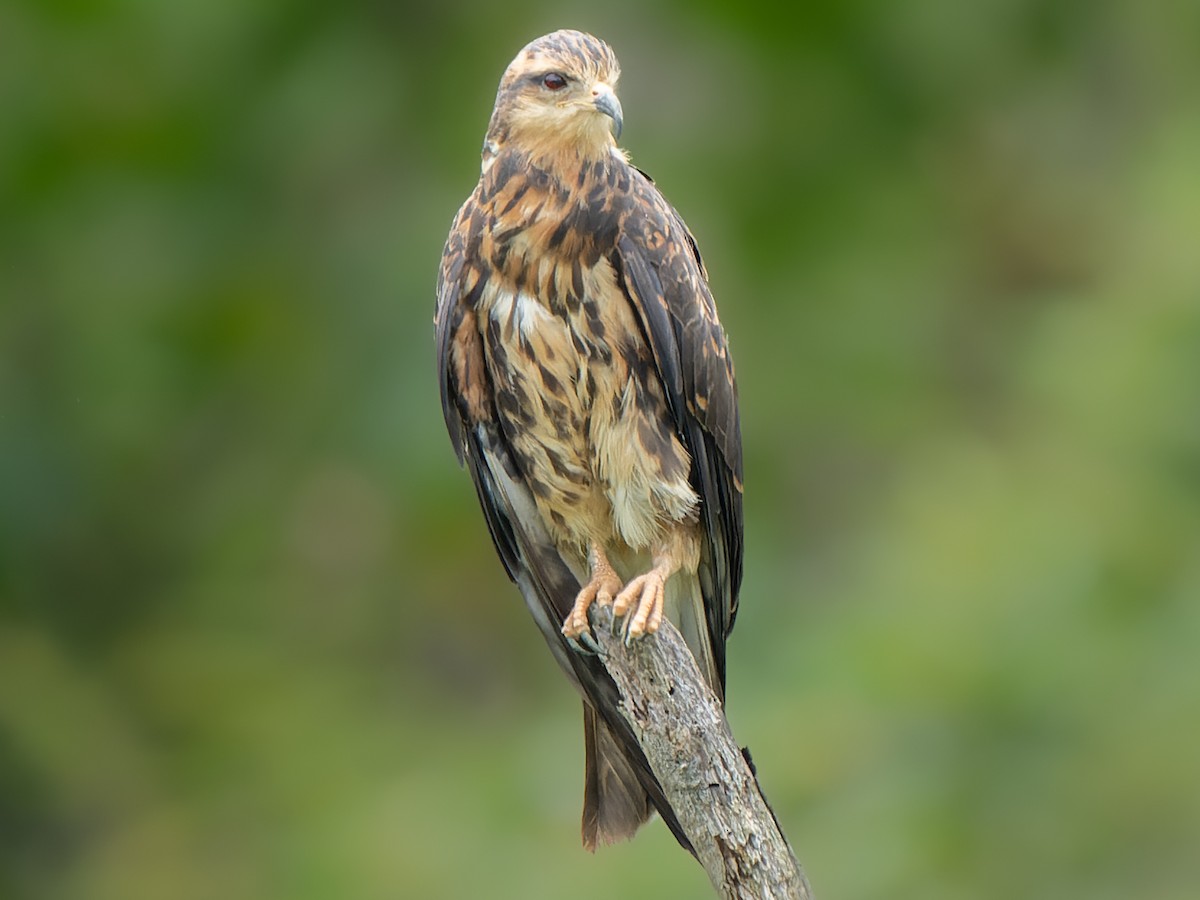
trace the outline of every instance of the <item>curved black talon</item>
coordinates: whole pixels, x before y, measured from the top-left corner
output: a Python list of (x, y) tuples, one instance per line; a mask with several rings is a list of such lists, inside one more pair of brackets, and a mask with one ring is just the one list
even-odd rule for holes
[(593, 656), (598, 655), (599, 648), (594, 639), (589, 632), (582, 632), (578, 638), (564, 637), (573, 650), (583, 656)]
[(590, 631), (585, 631), (580, 634), (577, 641), (586, 648), (586, 651), (592, 655), (599, 655), (601, 651), (600, 646)]

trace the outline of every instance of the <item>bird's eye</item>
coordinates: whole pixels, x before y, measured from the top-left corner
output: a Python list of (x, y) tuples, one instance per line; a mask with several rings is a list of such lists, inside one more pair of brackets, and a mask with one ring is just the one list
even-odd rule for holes
[(561, 74), (554, 71), (543, 76), (541, 82), (544, 87), (552, 91), (559, 91), (567, 86), (567, 78)]

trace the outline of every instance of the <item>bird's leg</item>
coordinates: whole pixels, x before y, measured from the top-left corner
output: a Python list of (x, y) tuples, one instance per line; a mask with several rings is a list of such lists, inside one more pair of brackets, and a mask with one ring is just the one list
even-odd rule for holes
[(630, 580), (615, 599), (613, 608), (614, 618), (629, 614), (624, 628), (627, 641), (657, 631), (664, 615), (665, 584), (671, 576), (682, 568), (694, 569), (698, 561), (699, 545), (692, 529), (677, 526), (655, 550), (651, 570)]
[(585, 644), (591, 641), (591, 637), (587, 612), (594, 601), (604, 606), (613, 602), (613, 597), (621, 589), (622, 581), (611, 566), (602, 547), (593, 541), (589, 546), (588, 559), (590, 579), (577, 595), (573, 606), (563, 623), (562, 632), (570, 641), (582, 640)]

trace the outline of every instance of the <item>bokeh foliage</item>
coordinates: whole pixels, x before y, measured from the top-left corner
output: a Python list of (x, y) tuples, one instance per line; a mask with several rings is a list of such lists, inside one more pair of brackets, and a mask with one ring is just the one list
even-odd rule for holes
[(479, 146), (499, 72), (525, 40), (568, 24), (613, 42), (624, 65), (625, 144), (688, 218), (704, 249), (739, 367), (747, 461), (747, 569), (741, 617), (730, 647), (730, 715), (820, 895), (831, 897), (1193, 897), (1200, 878), (1200, 676), (1200, 6), (1190, 2), (833, 2), (800, 4), (512, 2), (456, 4), (44, 0), (0, 11), (0, 896), (39, 898), (696, 897), (707, 891), (703, 875), (656, 822), (630, 844), (587, 856), (577, 845), (582, 760), (578, 708), (495, 561), (473, 497), (442, 432), (431, 351), (432, 284), (446, 226), (475, 181)]

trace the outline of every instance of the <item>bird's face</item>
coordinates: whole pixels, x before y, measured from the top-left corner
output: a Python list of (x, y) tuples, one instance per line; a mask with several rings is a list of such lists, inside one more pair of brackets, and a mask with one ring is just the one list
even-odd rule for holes
[(614, 90), (619, 74), (617, 59), (607, 44), (589, 35), (573, 31), (559, 31), (535, 40), (521, 51), (507, 69), (500, 85), (490, 134), (502, 132), (503, 138), (535, 153), (572, 151), (581, 156), (594, 156), (608, 152), (615, 144), (613, 133), (619, 136), (622, 124), (622, 110)]

